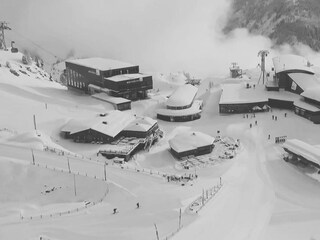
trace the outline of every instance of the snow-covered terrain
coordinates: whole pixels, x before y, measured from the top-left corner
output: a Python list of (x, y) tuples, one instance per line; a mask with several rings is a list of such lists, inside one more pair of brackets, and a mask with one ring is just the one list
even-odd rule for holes
[[(274, 137), (281, 136), (300, 139), (314, 145), (320, 145), (319, 126), (288, 111), (274, 109), (271, 113), (258, 113), (248, 118), (238, 115), (219, 116), (218, 108), (221, 92), (220, 84), (225, 80), (219, 78), (206, 79), (199, 87), (198, 95), (204, 103), (201, 119), (183, 124), (158, 121), (160, 127), (164, 132), (164, 136), (149, 152), (141, 151), (131, 161), (120, 166), (96, 154), (103, 145), (75, 143), (60, 136), (60, 129), (71, 119), (85, 120), (90, 116), (112, 110), (112, 105), (92, 98), (88, 95), (68, 91), (66, 87), (51, 81), (44, 71), (32, 65), (29, 72), (21, 61), (22, 54), (0, 51), (0, 110), (0, 239), (65, 239), (69, 240), (92, 239), (157, 239), (155, 223), (160, 240), (170, 236), (174, 239), (320, 239), (320, 183), (307, 171), (282, 160), (283, 149), (274, 143)], [(240, 139), (241, 147), (235, 158), (222, 160), (213, 166), (187, 169), (177, 168), (176, 159), (169, 153), (169, 140), (186, 130), (199, 131), (215, 137), (220, 130), (220, 136)], [(154, 76), (154, 88), (150, 99), (133, 102), (131, 112), (138, 115), (154, 117), (156, 110), (177, 87), (185, 82), (183, 74), (160, 75)], [(188, 206), (206, 190), (216, 186), (219, 182), (222, 176), (222, 187), (198, 213), (188, 212)], [(169, 181), (161, 174), (182, 176), (196, 173), (198, 177), (189, 182)], [(6, 65), (7, 60), (19, 76), (14, 75)], [(256, 70), (252, 70), (251, 81), (257, 81)], [(182, 227), (178, 233), (180, 208)], [(272, 115), (278, 116), (278, 121), (272, 120)], [(209, 82), (215, 85), (209, 90)], [(113, 215), (114, 207), (119, 211)], [(106, 165), (106, 180), (104, 169), (105, 161)], [(36, 131), (34, 124), (34, 117), (36, 121)], [(255, 127), (249, 128), (251, 122)], [(140, 208), (135, 207), (139, 201)]]

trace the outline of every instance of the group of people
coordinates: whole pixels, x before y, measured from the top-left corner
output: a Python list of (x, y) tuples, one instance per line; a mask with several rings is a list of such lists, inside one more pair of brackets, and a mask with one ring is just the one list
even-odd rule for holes
[[(114, 208), (113, 210), (113, 214), (117, 214), (119, 212), (117, 208)], [(140, 208), (140, 204), (138, 201), (136, 204), (136, 208), (139, 209)]]

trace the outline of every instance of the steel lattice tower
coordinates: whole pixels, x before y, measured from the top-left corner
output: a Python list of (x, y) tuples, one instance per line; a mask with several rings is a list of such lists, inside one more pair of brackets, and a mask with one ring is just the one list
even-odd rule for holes
[(9, 23), (5, 22), (1, 21), (3, 22), (0, 22), (0, 49), (8, 50), (7, 49), (5, 39), (5, 33), (4, 35), (5, 30), (11, 30), (11, 28), (6, 25)]

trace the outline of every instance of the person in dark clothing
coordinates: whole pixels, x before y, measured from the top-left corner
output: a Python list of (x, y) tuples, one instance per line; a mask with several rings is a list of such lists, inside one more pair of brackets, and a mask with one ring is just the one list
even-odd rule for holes
[(117, 212), (117, 208), (114, 208), (113, 210), (113, 214), (116, 214)]
[(140, 205), (138, 201), (136, 205), (137, 207), (138, 210), (140, 207)]

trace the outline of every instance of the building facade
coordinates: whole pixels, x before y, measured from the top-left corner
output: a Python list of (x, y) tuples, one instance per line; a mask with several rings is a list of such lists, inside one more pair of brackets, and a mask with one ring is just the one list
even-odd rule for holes
[(111, 96), (120, 97), (132, 100), (143, 99), (147, 97), (147, 91), (153, 88), (152, 76), (139, 73), (139, 66), (108, 59), (98, 58), (89, 58), (85, 59), (81, 59), (66, 61), (66, 79), (68, 88), (82, 91), (89, 94), (89, 84), (106, 90)]

